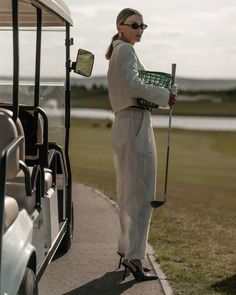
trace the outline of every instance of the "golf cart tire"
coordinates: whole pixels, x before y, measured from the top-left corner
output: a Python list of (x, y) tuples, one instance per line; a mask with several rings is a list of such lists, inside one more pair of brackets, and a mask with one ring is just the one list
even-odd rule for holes
[(71, 212), (71, 223), (68, 223), (67, 226), (67, 230), (60, 244), (56, 253), (55, 258), (59, 257), (63, 255), (68, 252), (71, 246), (72, 241), (73, 237), (74, 225), (74, 214), (73, 203), (72, 201)]
[(36, 280), (35, 274), (32, 269), (28, 268), (26, 268), (23, 279), (21, 283), (21, 285), (19, 289), (18, 295), (38, 295), (38, 286)]

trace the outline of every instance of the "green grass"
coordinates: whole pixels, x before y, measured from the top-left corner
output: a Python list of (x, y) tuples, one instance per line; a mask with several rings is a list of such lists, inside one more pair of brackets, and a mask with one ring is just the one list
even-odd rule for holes
[[(236, 183), (235, 179), (236, 163), (236, 134), (232, 132), (206, 132), (181, 130), (173, 129), (169, 175), (168, 201), (166, 205), (154, 211), (151, 226), (150, 241), (156, 252), (156, 256), (168, 278), (176, 294), (181, 295), (236, 295), (236, 231), (235, 227), (236, 209)], [(71, 136), (71, 152), (73, 176), (75, 180), (97, 188), (111, 198), (116, 199), (115, 186), (115, 175), (113, 164), (111, 145), (109, 122), (101, 120), (77, 120), (72, 121)], [(158, 197), (163, 190), (164, 161), (166, 148), (166, 138), (167, 130), (159, 129), (154, 131), (157, 139), (159, 168), (158, 187)]]
[(187, 102), (179, 101), (174, 107), (174, 111), (175, 115), (185, 115), (208, 116), (236, 116), (236, 100), (234, 101), (227, 101), (219, 103), (216, 102), (214, 103), (210, 101), (205, 101)]

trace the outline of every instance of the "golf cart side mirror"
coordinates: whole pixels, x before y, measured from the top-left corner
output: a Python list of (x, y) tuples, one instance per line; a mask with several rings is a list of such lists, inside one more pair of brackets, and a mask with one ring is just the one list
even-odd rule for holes
[(88, 51), (83, 49), (79, 49), (78, 52), (76, 62), (73, 62), (72, 65), (72, 69), (73, 69), (75, 73), (82, 75), (86, 77), (90, 77), (92, 72), (94, 61), (94, 54)]

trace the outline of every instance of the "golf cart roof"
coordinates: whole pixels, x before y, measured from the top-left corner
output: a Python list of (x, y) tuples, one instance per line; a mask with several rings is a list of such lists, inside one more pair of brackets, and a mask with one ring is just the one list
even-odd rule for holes
[[(73, 25), (73, 21), (72, 20), (70, 11), (68, 7), (63, 0), (18, 0), (19, 8), (19, 25), (25, 27), (32, 27), (36, 26), (36, 11), (35, 6), (42, 9), (42, 25), (45, 27), (65, 26), (65, 21)], [(6, 27), (12, 26), (12, 1), (8, 0), (0, 0), (0, 26), (8, 26)]]

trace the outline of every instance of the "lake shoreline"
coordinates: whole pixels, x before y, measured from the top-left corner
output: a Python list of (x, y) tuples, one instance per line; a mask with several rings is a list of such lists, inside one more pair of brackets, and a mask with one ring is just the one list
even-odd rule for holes
[[(228, 117), (223, 117), (201, 116), (188, 116), (172, 115), (172, 127), (182, 129), (214, 131), (236, 131), (236, 118)], [(111, 110), (83, 108), (71, 108), (71, 116), (76, 118), (93, 119), (98, 119), (113, 120), (115, 116)], [(161, 115), (153, 114), (152, 117), (153, 127), (167, 128), (169, 122), (168, 109), (167, 111), (167, 115)]]

